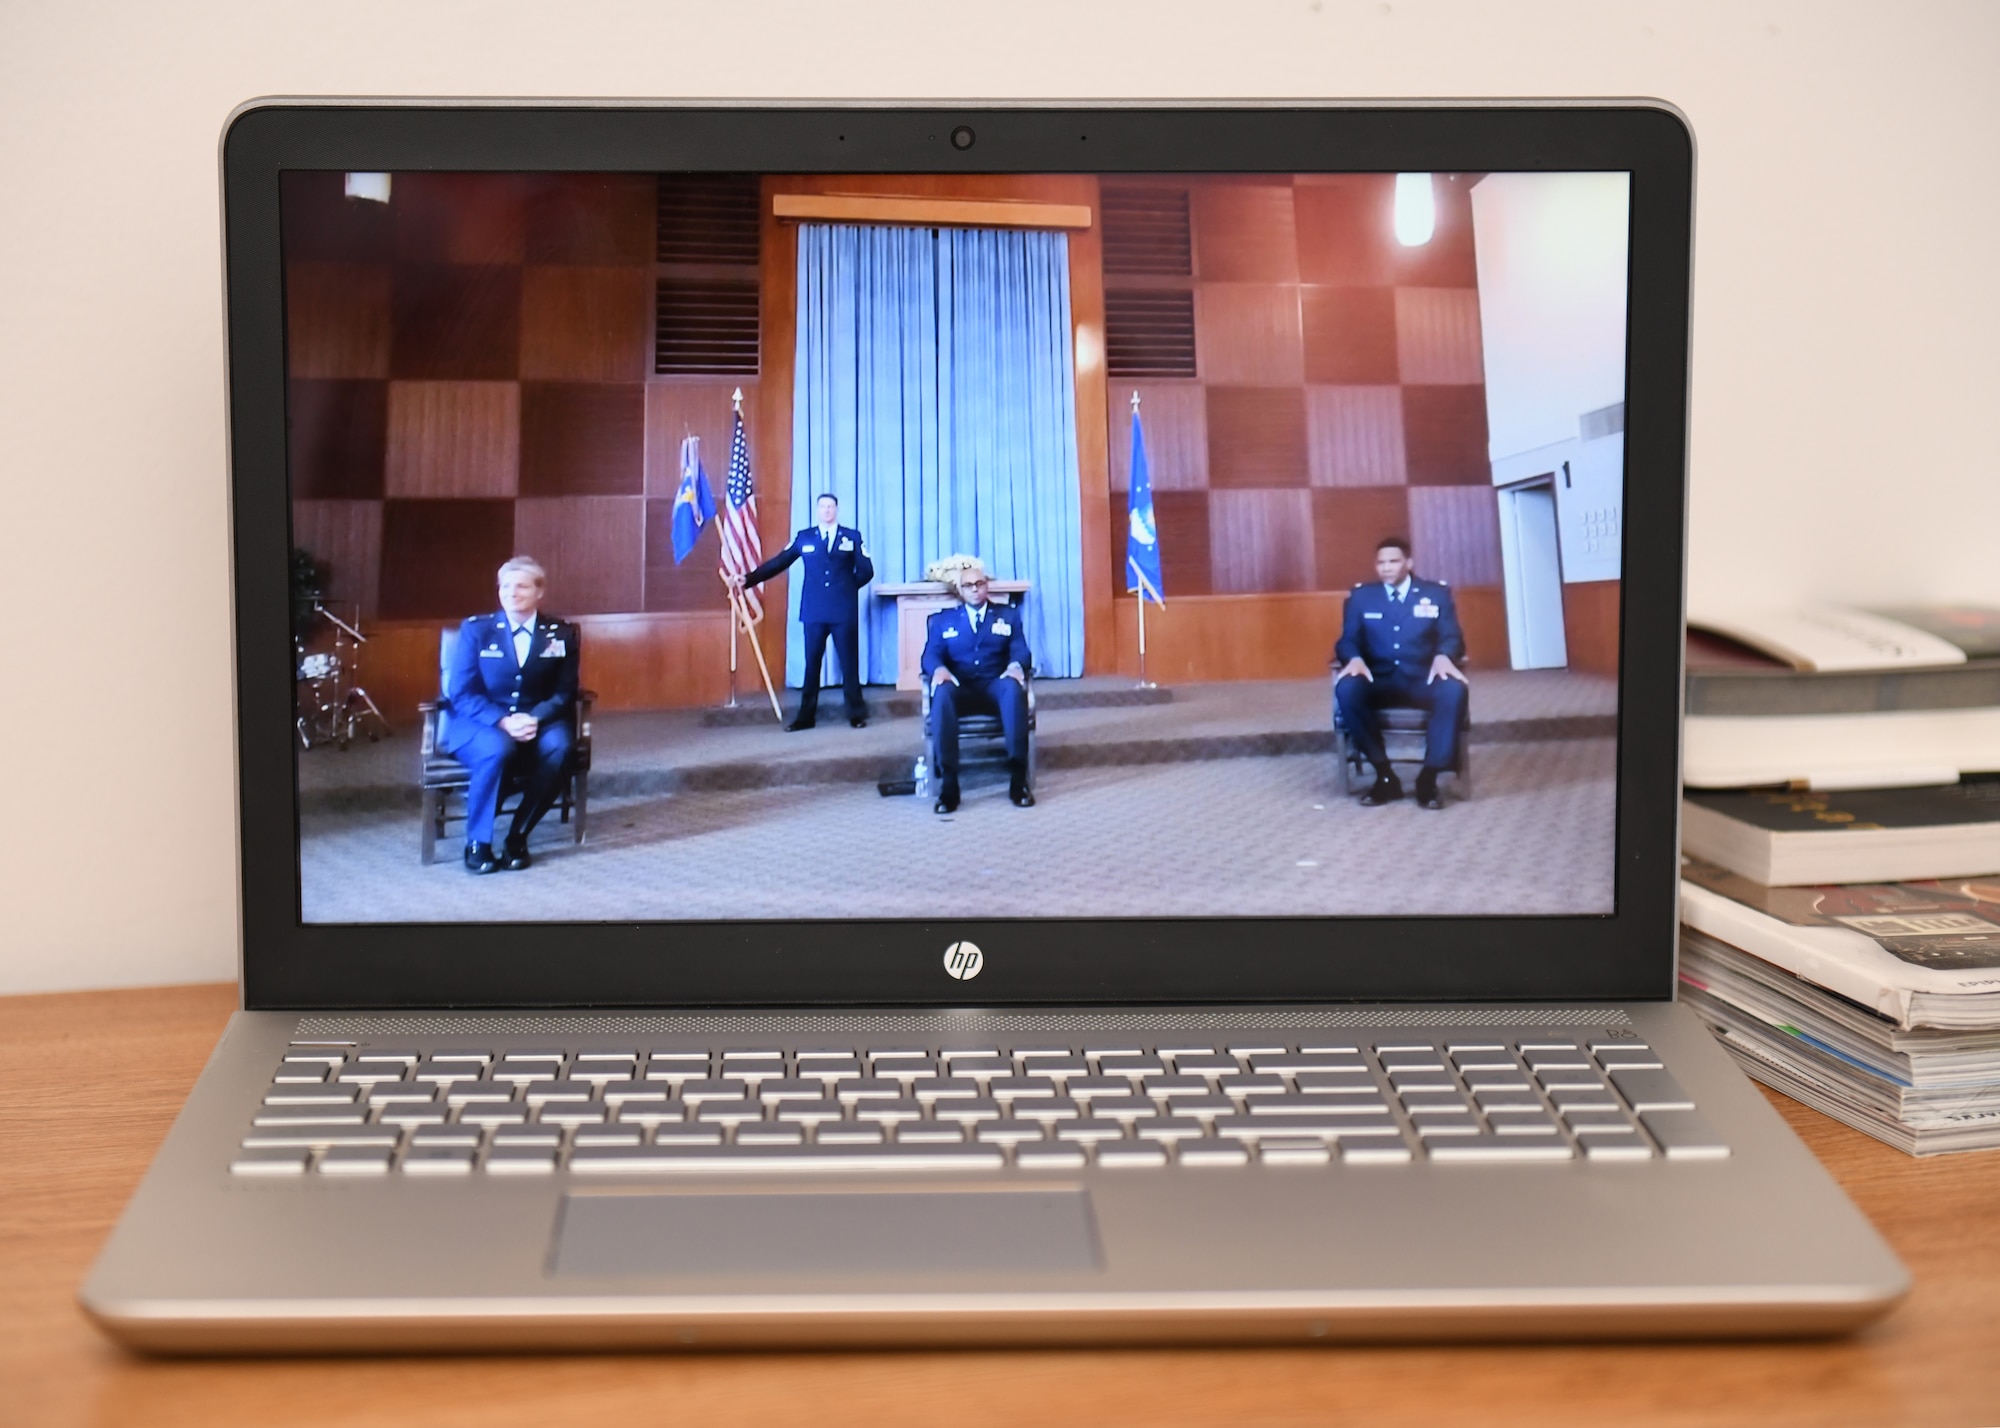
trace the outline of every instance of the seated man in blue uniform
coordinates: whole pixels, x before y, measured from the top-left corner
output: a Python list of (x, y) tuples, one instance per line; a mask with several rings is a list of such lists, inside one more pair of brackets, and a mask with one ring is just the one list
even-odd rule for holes
[[(579, 633), (575, 625), (540, 613), (547, 575), (533, 559), (517, 555), (498, 569), (500, 610), (463, 622), (445, 673), (444, 703), (450, 714), (439, 741), (441, 751), (457, 757), (468, 769), (465, 867), (475, 875), (529, 867), (528, 837), (560, 792), (573, 745), (571, 715), (578, 691)], [(502, 849), (496, 853), (493, 836), (502, 776), (510, 761), (526, 765), (526, 784)]]
[(794, 732), (815, 727), (821, 670), (826, 643), (831, 637), (842, 672), (845, 711), (852, 728), (865, 727), (867, 708), (861, 690), (858, 651), (858, 592), (873, 579), (874, 569), (859, 531), (838, 523), (839, 504), (833, 494), (821, 494), (816, 501), (817, 525), (800, 530), (788, 546), (745, 575), (724, 574), (724, 580), (736, 590), (763, 582), (801, 559), (805, 564), (801, 585), (800, 615), (804, 655), (804, 681), (798, 710), (788, 729)]
[(930, 615), (920, 669), (931, 693), (932, 725), (937, 735), (940, 794), (933, 811), (947, 815), (959, 807), (959, 721), (963, 714), (996, 714), (1001, 721), (1010, 775), (1009, 797), (1017, 807), (1033, 807), (1035, 800), (1026, 778), (1029, 729), (1026, 678), (1033, 659), (1016, 609), (988, 604), (990, 581), (984, 569), (975, 563), (958, 570), (957, 589), (962, 605)]
[(1374, 784), (1358, 801), (1368, 807), (1398, 801), (1404, 792), (1384, 749), (1377, 711), (1386, 706), (1418, 707), (1429, 711), (1425, 759), (1414, 788), (1419, 805), (1429, 810), (1443, 808), (1437, 785), (1438, 773), (1455, 764), (1467, 689), (1465, 677), (1455, 661), (1464, 658), (1463, 640), (1450, 589), (1442, 583), (1414, 576), (1409, 539), (1394, 535), (1379, 541), (1375, 559), (1378, 582), (1355, 585), (1346, 602), (1342, 633), (1335, 647), (1334, 702), (1356, 748), (1377, 772)]

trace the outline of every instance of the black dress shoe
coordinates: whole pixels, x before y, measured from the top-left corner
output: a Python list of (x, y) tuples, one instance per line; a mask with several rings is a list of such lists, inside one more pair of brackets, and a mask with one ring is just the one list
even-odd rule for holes
[(857, 729), (865, 728), (867, 724), (867, 720), (865, 716), (850, 717), (849, 722), (851, 727)]
[(1010, 782), (1009, 795), (1010, 799), (1015, 806), (1024, 808), (1033, 807), (1036, 801), (1032, 792), (1024, 780), (1016, 779)]
[(956, 811), (960, 802), (960, 788), (956, 779), (945, 779), (941, 785), (940, 794), (934, 805), (934, 812), (941, 815), (947, 815)]
[(491, 845), (487, 843), (468, 843), (465, 848), (464, 861), (467, 872), (477, 875), (489, 874), (499, 870), (500, 863)]
[(1419, 774), (1415, 787), (1415, 796), (1419, 807), (1429, 810), (1441, 810), (1444, 804), (1437, 786), (1437, 776), (1435, 772), (1427, 769)]
[(813, 729), (816, 721), (808, 719), (804, 720), (796, 719), (786, 726), (787, 732), (796, 732)]
[(1370, 789), (1360, 797), (1359, 802), (1362, 806), (1379, 806), (1398, 801), (1403, 797), (1403, 790), (1399, 780), (1393, 773), (1379, 774)]
[(524, 839), (517, 840), (510, 837), (506, 842), (502, 851), (500, 865), (503, 869), (513, 871), (524, 870), (531, 866), (532, 860)]

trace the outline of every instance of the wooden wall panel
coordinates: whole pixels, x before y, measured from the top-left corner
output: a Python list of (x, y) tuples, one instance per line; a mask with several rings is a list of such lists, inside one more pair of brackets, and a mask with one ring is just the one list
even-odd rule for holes
[(700, 438), (702, 459), (719, 512), (724, 508), (732, 429), (732, 392), (740, 387), (744, 394), (744, 419), (753, 475), (762, 470), (757, 432), (758, 382), (754, 379), (713, 378), (709, 379), (661, 379), (647, 383), (645, 394), (644, 490), (649, 497), (671, 499), (678, 488), (681, 443), (689, 433)]
[(1155, 490), (1204, 490), (1208, 486), (1206, 404), (1203, 386), (1192, 382), (1118, 382), (1107, 385), (1107, 423), (1110, 490), (1128, 491), (1130, 479), (1130, 396), (1135, 389), (1141, 397), (1141, 413), (1150, 477)]
[(1263, 386), (1297, 385), (1304, 379), (1297, 286), (1293, 285), (1228, 283), (1207, 283), (1198, 290), (1196, 323), (1200, 379), (1212, 385)]
[(1402, 487), (1318, 488), (1311, 493), (1317, 584), (1321, 590), (1343, 591), (1358, 583), (1374, 579), (1374, 556), (1379, 540), (1392, 535), (1408, 536), (1407, 490)]
[(1437, 225), (1430, 243), (1404, 248), (1394, 237), (1394, 174), (1300, 175), (1295, 181), (1294, 196), (1301, 276), (1304, 282), (1337, 286), (1414, 286), (1472, 287), (1476, 282), (1469, 190), (1477, 175), (1434, 174), (1432, 183)]
[(292, 509), (292, 543), (310, 552), (320, 567), (326, 598), (338, 604), (357, 607), (363, 620), (373, 620), (378, 612), (378, 588), (381, 564), (382, 504), (379, 500), (295, 500)]
[(458, 499), (454, 500), (389, 500), (383, 506), (382, 569), (379, 599), (380, 615), (386, 619), (458, 619), (497, 608), (497, 569), (513, 553), (514, 501)]
[[(721, 703), (727, 696), (728, 619), (722, 615), (629, 614), (577, 617), (580, 634), (580, 682), (598, 695), (598, 710), (702, 707)], [(440, 629), (459, 622), (455, 619), (388, 621), (369, 629), (361, 676), (398, 732), (417, 727), (417, 703), (437, 697)], [(754, 667), (742, 686), (747, 693), (755, 679)], [(740, 656), (746, 666), (755, 666), (747, 650)]]
[(511, 497), (517, 492), (520, 462), (520, 388), (513, 382), (394, 382), (389, 384), (384, 489), (389, 497)]
[[(1509, 647), (1503, 589), (1496, 586), (1455, 588), (1453, 594), (1467, 651), (1464, 667), (1470, 671), (1506, 669), (1510, 667)], [(1478, 718), (1476, 702), (1473, 717)]]
[(657, 180), (650, 173), (537, 175), (527, 199), (525, 217), (525, 259), (530, 264), (646, 265), (653, 262), (657, 203)]
[(1214, 491), (1209, 498), (1210, 546), (1213, 586), (1218, 594), (1311, 590), (1317, 585), (1313, 546), (1312, 492), (1304, 490)]
[(1496, 493), (1490, 486), (1418, 486), (1408, 491), (1410, 535), (1417, 570), (1427, 577), (1461, 585), (1496, 586), (1503, 584)]
[(1614, 580), (1570, 583), (1563, 585), (1563, 603), (1569, 668), (1615, 678), (1619, 671), (1622, 582)]
[(1300, 292), (1305, 382), (1339, 385), (1390, 385), (1400, 381), (1393, 290), (1384, 288), (1301, 287)]
[(620, 382), (641, 382), (647, 377), (652, 329), (652, 274), (647, 268), (529, 266), (523, 270), (521, 320), (521, 376), (532, 379)]
[(1288, 179), (1196, 182), (1191, 188), (1191, 215), (1194, 229), (1196, 274), (1206, 282), (1298, 282), (1298, 273), (1292, 186)]
[[(1155, 517), (1161, 557), (1161, 577), (1169, 600), (1182, 595), (1203, 595), (1213, 592), (1211, 556), (1210, 498), (1207, 492), (1155, 492)], [(1133, 598), (1127, 591), (1127, 542), (1129, 507), (1125, 491), (1110, 495), (1110, 518), (1107, 533), (1107, 583), (1114, 598), (1122, 600)]]
[(551, 610), (566, 616), (637, 611), (643, 607), (642, 575), (645, 502), (639, 496), (520, 499), (515, 504), (514, 548), (537, 559), (549, 574), (547, 601)]
[(1212, 488), (1247, 488), (1302, 487), (1309, 484), (1304, 389), (1299, 387), (1245, 388), (1207, 386), (1208, 477)]
[(396, 268), (393, 283), (391, 376), (410, 379), (507, 380), (517, 376), (519, 364), (521, 268), (517, 266), (400, 263)]
[(289, 377), (343, 379), (386, 378), (390, 372), (392, 270), (387, 264), (292, 262), (286, 268), (286, 322)]
[(520, 430), (520, 492), (524, 495), (641, 495), (644, 489), (645, 391), (642, 383), (534, 383), (522, 383)]
[(403, 262), (478, 265), (521, 264), (525, 255), (525, 202), (533, 177), (512, 174), (400, 172), (394, 175), (391, 208), (396, 216), (397, 257)]
[(387, 383), (382, 381), (292, 380), (287, 388), (288, 459), (293, 499), (337, 498), (372, 499), (383, 496), (387, 433)]
[[(1164, 685), (1241, 680), (1330, 678), (1329, 659), (1339, 633), (1345, 592), (1309, 592), (1296, 594), (1199, 596), (1177, 599), (1170, 595), (1166, 608), (1147, 609), (1148, 677)], [(1117, 604), (1119, 673), (1137, 676), (1136, 602), (1123, 599)]]
[(1491, 485), (1484, 386), (1407, 386), (1403, 391), (1405, 443), (1410, 484), (1415, 485)]
[(1313, 386), (1306, 389), (1309, 448), (1309, 474), (1312, 485), (1329, 487), (1399, 485), (1407, 482), (1401, 390), (1398, 386)]
[[(704, 532), (685, 562), (677, 565), (673, 558), (672, 524), (672, 498), (647, 498), (645, 504), (644, 559), (644, 609), (651, 612), (727, 611), (727, 600), (719, 577), (720, 559), (719, 537), (713, 532)], [(782, 624), (782, 602), (775, 603), (771, 591), (780, 588), (774, 582), (765, 595), (766, 612), (777, 609)]]
[(1476, 385), (1484, 382), (1484, 374), (1477, 290), (1470, 288), (1397, 288), (1395, 294), (1397, 341), (1401, 380), (1408, 384)]

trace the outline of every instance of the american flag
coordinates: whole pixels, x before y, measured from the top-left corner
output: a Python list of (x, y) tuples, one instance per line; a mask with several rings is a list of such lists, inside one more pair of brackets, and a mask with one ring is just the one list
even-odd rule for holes
[[(722, 525), (720, 568), (725, 575), (747, 574), (761, 563), (762, 555), (758, 524), (758, 513), (743, 421), (739, 410), (735, 413), (726, 484), (726, 511)], [(742, 591), (752, 620), (761, 619), (763, 611), (759, 594), (754, 586)]]

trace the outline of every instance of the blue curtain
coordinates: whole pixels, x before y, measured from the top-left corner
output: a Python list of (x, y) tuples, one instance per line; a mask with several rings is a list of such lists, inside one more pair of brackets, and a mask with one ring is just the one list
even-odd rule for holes
[[(1040, 673), (1061, 677), (1082, 674), (1083, 640), (1080, 509), (1067, 236), (1059, 232), (807, 224), (799, 229), (797, 342), (794, 393), (792, 528), (809, 525), (816, 495), (830, 491), (841, 501), (842, 521), (863, 531), (879, 583), (922, 580), (928, 563), (954, 551), (979, 555), (995, 579), (1027, 579), (1026, 629)], [(895, 682), (895, 602), (863, 593), (860, 650), (865, 682)], [(795, 637), (788, 642), (786, 683), (802, 682), (803, 654)], [(798, 590), (793, 581), (789, 614), (797, 620)]]

